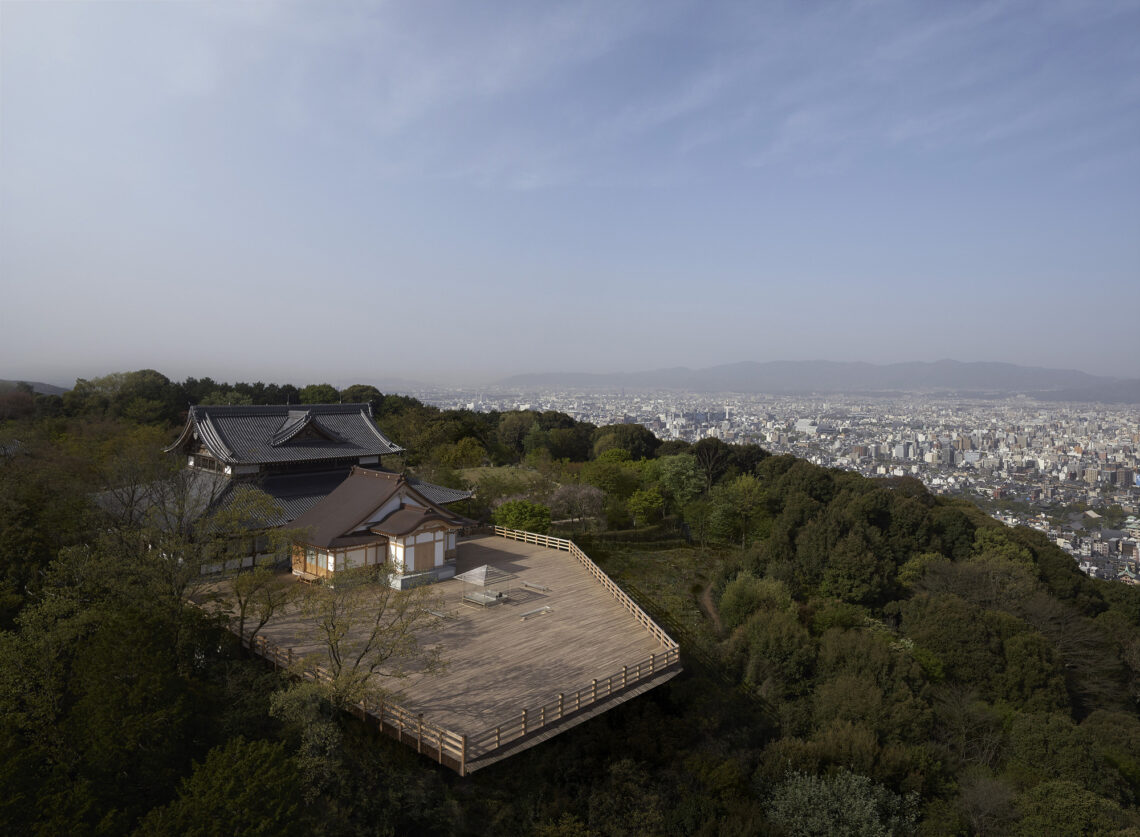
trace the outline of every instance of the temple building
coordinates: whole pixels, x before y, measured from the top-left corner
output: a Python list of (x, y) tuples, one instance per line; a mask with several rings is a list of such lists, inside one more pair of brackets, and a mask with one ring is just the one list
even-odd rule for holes
[(374, 564), (388, 563), (395, 571), (391, 579), (393, 586), (402, 587), (450, 578), (455, 575), (456, 540), (460, 529), (470, 522), (429, 499), (426, 492), (411, 484), (401, 475), (355, 466), (349, 475), (337, 488), (308, 511), (292, 522), (291, 526), (301, 531), (293, 552), (293, 573), (302, 577), (333, 578), (338, 571)]
[(272, 497), (281, 510), (273, 525), (294, 527), (304, 532), (293, 558), (293, 572), (306, 577), (328, 577), (345, 568), (390, 562), (397, 570), (399, 586), (454, 575), (455, 538), (459, 529), (470, 522), (448, 510), (445, 505), (470, 497), (470, 493), (432, 484), (385, 469), (385, 459), (402, 464), (403, 449), (379, 431), (368, 404), (331, 405), (221, 406), (191, 406), (183, 432), (166, 452), (186, 456), (188, 473), (205, 507), (216, 508), (230, 501), (237, 485), (254, 485)]

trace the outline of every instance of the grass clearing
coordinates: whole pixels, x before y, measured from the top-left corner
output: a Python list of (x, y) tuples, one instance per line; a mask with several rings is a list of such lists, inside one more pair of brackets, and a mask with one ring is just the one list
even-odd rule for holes
[(713, 623), (700, 607), (699, 598), (723, 560), (723, 555), (717, 551), (688, 545), (663, 548), (643, 548), (636, 544), (620, 545), (607, 545), (594, 551), (586, 550), (605, 571), (637, 600), (643, 603), (655, 618), (660, 617), (666, 630), (676, 631), (682, 635), (675, 638), (683, 643), (694, 642), (707, 648), (715, 645), (718, 641)]

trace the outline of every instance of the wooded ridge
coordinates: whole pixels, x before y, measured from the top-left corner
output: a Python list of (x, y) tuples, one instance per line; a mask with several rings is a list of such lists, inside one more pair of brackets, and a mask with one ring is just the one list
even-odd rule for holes
[(680, 642), (684, 672), (660, 687), (520, 754), (461, 778), (351, 717), (319, 682), (298, 684), (247, 652), (219, 615), (188, 604), (198, 579), (182, 569), (215, 557), (222, 541), (149, 529), (147, 521), (110, 519), (91, 500), (96, 493), (176, 467), (160, 453), (177, 434), (188, 401), (280, 396), (285, 386), (170, 381), (146, 370), (81, 383), (63, 396), (35, 395), (0, 423), (0, 766), (6, 791), (0, 807), (4, 833), (215, 833), (336, 834), (1135, 834), (1140, 832), (1140, 589), (1084, 577), (1071, 558), (1035, 530), (1005, 528), (969, 503), (933, 496), (913, 478), (873, 480), (747, 446), (662, 442), (640, 426), (593, 427), (558, 413), (444, 411), (361, 387), (331, 394), (319, 385), (291, 389), (324, 400), (369, 401), (382, 432), (409, 450), (403, 466), (425, 479), (476, 489), (463, 513), (505, 527), (524, 514), (553, 538), (572, 539), (644, 612)]

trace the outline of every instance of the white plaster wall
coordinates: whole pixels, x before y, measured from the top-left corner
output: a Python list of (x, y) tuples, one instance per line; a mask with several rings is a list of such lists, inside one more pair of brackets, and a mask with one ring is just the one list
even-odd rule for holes
[(378, 522), (400, 507), (400, 497), (398, 496), (392, 498), (373, 513), (363, 526), (368, 526)]

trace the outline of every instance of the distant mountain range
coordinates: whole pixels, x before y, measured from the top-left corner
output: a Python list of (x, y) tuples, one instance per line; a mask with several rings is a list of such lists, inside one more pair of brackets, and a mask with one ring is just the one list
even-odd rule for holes
[(725, 392), (779, 394), (833, 393), (891, 394), (917, 392), (991, 396), (1022, 394), (1044, 400), (1091, 401), (1110, 403), (1140, 403), (1140, 379), (1124, 379), (1096, 376), (1074, 370), (1064, 370), (985, 362), (966, 363), (950, 360), (914, 362), (881, 365), (859, 362), (803, 361), (743, 362), (693, 370), (680, 367), (624, 374), (556, 373), (517, 375), (498, 382), (508, 387), (672, 389), (693, 392)]
[[(36, 393), (50, 395), (61, 395), (69, 389), (50, 384), (39, 382), (27, 381)], [(16, 381), (0, 379), (0, 392), (14, 389), (22, 382)]]

